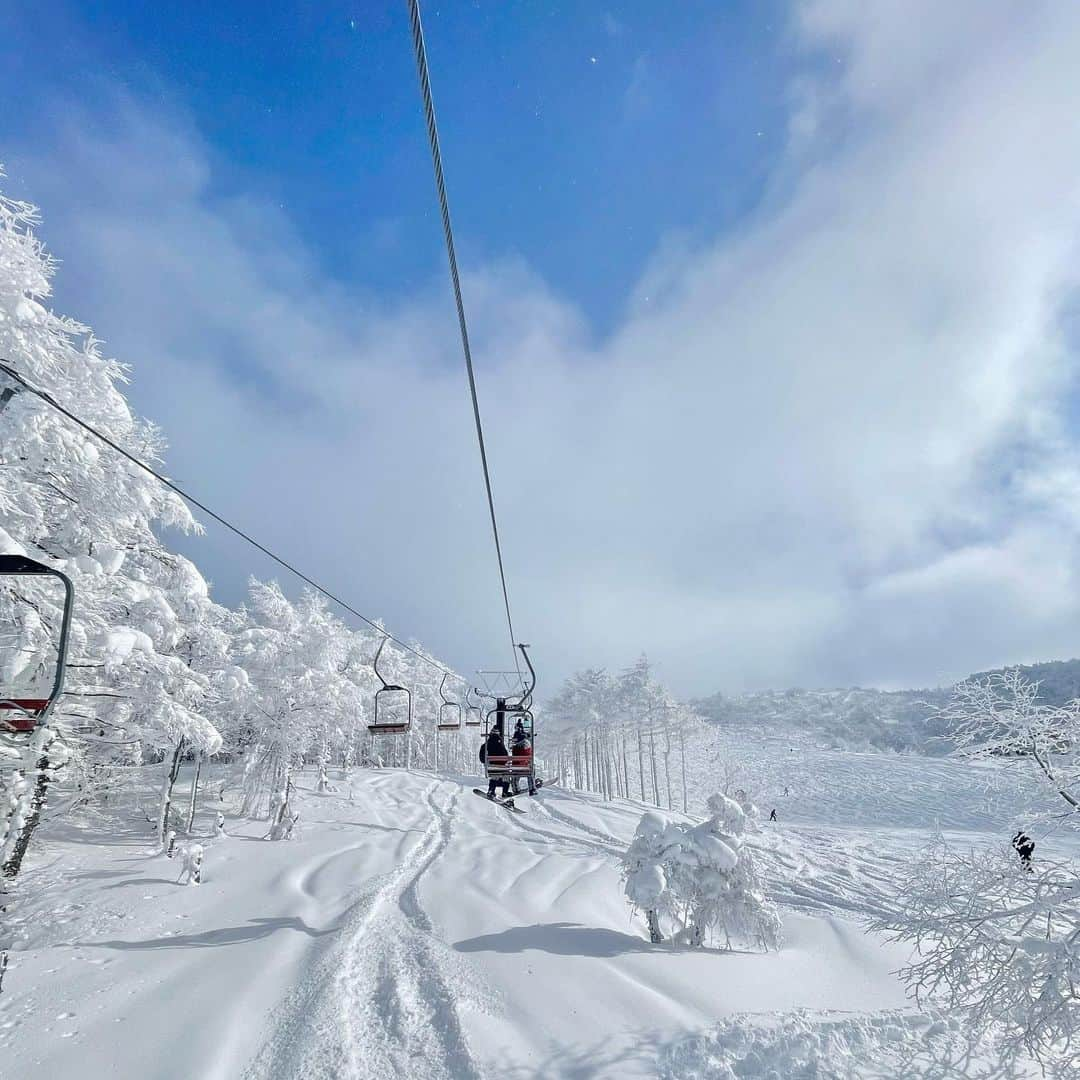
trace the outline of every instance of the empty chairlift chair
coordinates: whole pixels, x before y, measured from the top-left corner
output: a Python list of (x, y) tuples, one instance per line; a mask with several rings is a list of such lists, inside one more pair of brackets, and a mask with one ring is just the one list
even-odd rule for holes
[(464, 749), (460, 739), (449, 739), (449, 747), (440, 747), (440, 732), (457, 732), (459, 736), (462, 728), (463, 712), (461, 705), (446, 696), (446, 683), (449, 673), (444, 673), (439, 690), (441, 700), (437, 716), (435, 743), (435, 766), (437, 771), (441, 767), (446, 767), (455, 761), (458, 768), (463, 764)]
[(437, 731), (455, 731), (460, 729), (462, 725), (462, 709), (461, 704), (446, 697), (445, 685), (449, 674), (444, 674), (440, 686), (439, 692), (442, 700), (439, 709), (437, 723)]
[(465, 696), (466, 707), (464, 719), (464, 723), (466, 727), (481, 727), (484, 723), (483, 709), (478, 698), (475, 702), (472, 699), (472, 695), (479, 692), (470, 686), (466, 691), (466, 698)]
[[(367, 725), (371, 734), (404, 734), (410, 729), (412, 717), (412, 693), (407, 687), (387, 682), (378, 668), (378, 662), (387, 639), (383, 638), (377, 651), (373, 663), (373, 669), (381, 684), (375, 695), (374, 714), (372, 722)], [(404, 694), (405, 716), (403, 720), (400, 715), (401, 698)], [(391, 712), (395, 707), (395, 697), (398, 712)]]
[(20, 735), (30, 733), (47, 722), (49, 712), (62, 693), (74, 596), (73, 584), (64, 573), (22, 555), (0, 554), (0, 733)]

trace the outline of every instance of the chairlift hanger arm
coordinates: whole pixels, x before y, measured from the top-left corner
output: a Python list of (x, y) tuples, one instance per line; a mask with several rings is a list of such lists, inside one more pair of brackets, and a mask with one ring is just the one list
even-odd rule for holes
[(452, 701), (446, 696), (445, 689), (446, 679), (448, 678), (448, 674), (444, 674), (440, 683), (439, 693), (443, 703), (448, 705), (457, 703)]
[(516, 646), (520, 651), (525, 661), (528, 668), (530, 679), (530, 683), (522, 697), (521, 702), (531, 706), (531, 702), (536, 683), (536, 672), (527, 651), (530, 646), (526, 643), (520, 643)]
[(387, 682), (378, 668), (378, 662), (384, 648), (388, 639), (388, 635), (383, 637), (378, 648), (372, 663), (373, 670), (382, 685), (382, 689), (387, 690), (404, 690), (405, 688), (395, 684), (391, 684)]

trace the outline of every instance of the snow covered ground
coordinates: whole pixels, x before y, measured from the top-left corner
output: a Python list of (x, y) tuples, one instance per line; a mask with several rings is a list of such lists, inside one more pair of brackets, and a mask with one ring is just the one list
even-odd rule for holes
[[(125, 834), (107, 817), (47, 829), (20, 883), (12, 914), (19, 936), (0, 1000), (0, 1070), (4, 1076), (186, 1078), (447, 1077), (736, 1076), (837, 1076), (915, 1075), (941, 1026), (914, 1015), (893, 972), (905, 958), (903, 949), (867, 935), (859, 922), (902, 886), (905, 862), (938, 821), (974, 843), (999, 842), (1023, 805), (994, 807), (1006, 817), (989, 833), (984, 794), (965, 765), (829, 752), (836, 799), (810, 793), (807, 762), (791, 763), (786, 800), (776, 795), (781, 820), (755, 839), (785, 918), (786, 946), (772, 954), (675, 951), (647, 944), (642, 921), (629, 915), (616, 861), (638, 822), (640, 805), (548, 789), (516, 816), (471, 795), (474, 779), (358, 769), (331, 794), (317, 795), (312, 774), (300, 778), (298, 831), (290, 842), (264, 842), (266, 824), (229, 818), (226, 838), (211, 839), (214, 804), (200, 814), (206, 853), (201, 887), (178, 886), (178, 863), (155, 853), (127, 807)], [(787, 745), (740, 758), (768, 789)], [(820, 1056), (818, 1072), (799, 1070)]]

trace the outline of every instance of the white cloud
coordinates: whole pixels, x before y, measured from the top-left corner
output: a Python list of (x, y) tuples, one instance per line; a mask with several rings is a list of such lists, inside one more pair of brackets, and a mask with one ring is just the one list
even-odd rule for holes
[[(794, 30), (799, 44), (829, 59), (793, 73), (793, 139), (782, 199), (730, 237), (704, 248), (666, 245), (610, 338), (596, 343), (581, 313), (517, 262), (475, 269), (465, 282), (519, 631), (532, 640), (548, 681), (575, 665), (625, 663), (645, 647), (677, 686), (690, 692), (755, 685), (924, 682), (1005, 661), (1080, 652), (1076, 497), (1080, 465), (1067, 406), (1077, 367), (1060, 322), (1075, 289), (1080, 216), (1080, 131), (1074, 123), (1080, 8), (1037, 4), (1022, 21), (1012, 3), (867, 5), (830, 0), (802, 5)], [(173, 472), (403, 633), (411, 631), (466, 669), (487, 664), (502, 644), (498, 595), (452, 309), (441, 279), (394, 305), (352, 295), (325, 274), (281, 212), (248, 199), (214, 200), (209, 156), (191, 127), (127, 101), (110, 120), (110, 134), (81, 118), (52, 142), (11, 155), (9, 171), (45, 209), (45, 235), (63, 261), (61, 294), (135, 369), (135, 401), (169, 433)], [(219, 582), (248, 572), (248, 555), (211, 536), (196, 555)]]

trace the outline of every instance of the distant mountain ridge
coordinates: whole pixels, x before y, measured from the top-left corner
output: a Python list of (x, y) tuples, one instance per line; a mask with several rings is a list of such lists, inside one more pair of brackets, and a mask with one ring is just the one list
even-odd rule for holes
[[(720, 693), (690, 703), (701, 716), (716, 723), (733, 727), (771, 727), (803, 732), (826, 745), (849, 750), (873, 750), (941, 755), (949, 751), (943, 726), (932, 718), (935, 711), (949, 701), (951, 688), (890, 691), (854, 687), (841, 689), (762, 691), (728, 697)], [(1080, 697), (1080, 658), (1017, 666), (1030, 679), (1040, 684), (1039, 700), (1050, 705), (1061, 705)], [(968, 677), (979, 680), (995, 672), (985, 671)]]

